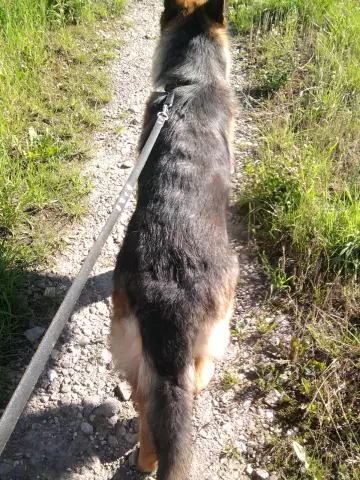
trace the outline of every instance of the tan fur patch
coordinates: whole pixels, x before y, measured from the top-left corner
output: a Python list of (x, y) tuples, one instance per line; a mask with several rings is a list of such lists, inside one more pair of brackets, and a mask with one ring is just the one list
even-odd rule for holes
[(158, 463), (156, 451), (151, 440), (151, 435), (149, 427), (146, 416), (144, 399), (143, 394), (137, 393), (134, 398), (139, 414), (140, 420), (140, 431), (139, 435), (140, 449), (138, 463), (139, 468), (144, 472), (148, 473), (155, 472), (157, 468)]
[(193, 13), (196, 9), (207, 3), (207, 0), (175, 0), (175, 4), (179, 7), (186, 11), (188, 15), (189, 14)]
[(128, 298), (121, 290), (113, 294), (113, 314), (112, 318), (110, 340), (111, 350), (115, 366), (119, 371), (123, 372), (134, 389), (137, 388), (139, 369), (142, 357), (142, 343), (138, 320), (130, 310)]
[(193, 354), (195, 359), (204, 358), (216, 359), (223, 355), (229, 342), (229, 338), (230, 334), (229, 329), (229, 325), (233, 310), (232, 306), (232, 302), (229, 302), (226, 314), (219, 318), (214, 318), (212, 324), (204, 326), (199, 332), (195, 345)]
[(211, 380), (214, 374), (215, 368), (215, 363), (208, 358), (199, 358), (195, 360), (195, 378), (194, 393), (197, 394), (202, 390), (207, 387)]

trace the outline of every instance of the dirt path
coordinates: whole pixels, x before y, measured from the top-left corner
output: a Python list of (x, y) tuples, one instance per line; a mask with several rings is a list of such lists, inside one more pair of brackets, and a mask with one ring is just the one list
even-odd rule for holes
[[(122, 392), (127, 398), (127, 393), (113, 374), (106, 339), (109, 329), (109, 300), (112, 270), (130, 212), (129, 208), (111, 235), (79, 302), (77, 308), (53, 353), (45, 371), (0, 461), (0, 479), (97, 480), (128, 478), (132, 480), (143, 478), (135, 468), (138, 422), (131, 402), (118, 399)], [(261, 470), (262, 458), (256, 453), (273, 427), (273, 406), (277, 400), (270, 395), (265, 403), (256, 399), (258, 391), (252, 385), (255, 359), (260, 355), (269, 361), (262, 349), (263, 343), (258, 332), (259, 310), (265, 290), (255, 262), (249, 255), (247, 248), (247, 227), (234, 212), (229, 214), (230, 233), (240, 260), (240, 278), (237, 290), (237, 305), (233, 321), (239, 328), (243, 341), (234, 336), (223, 363), (217, 366), (216, 376), (211, 386), (197, 398), (194, 416), (194, 454), (191, 480), (263, 478), (275, 479), (276, 475)], [(60, 292), (76, 274), (94, 239), (104, 223), (120, 190), (130, 171), (129, 160), (134, 159), (145, 101), (151, 90), (150, 74), (152, 58), (156, 42), (161, 4), (158, 0), (133, 1), (126, 15), (126, 24), (131, 27), (118, 32), (119, 38), (126, 40), (112, 68), (114, 97), (105, 109), (103, 126), (95, 137), (94, 156), (87, 169), (95, 184), (89, 214), (67, 239), (69, 246), (59, 259), (55, 270), (46, 282)], [(236, 149), (237, 172), (255, 134), (248, 115), (240, 104), (236, 140), (241, 146)], [(243, 77), (234, 65), (233, 84), (240, 98), (243, 90)], [(234, 173), (234, 185), (236, 190), (239, 173)], [(225, 371), (227, 376), (228, 389), (224, 385)]]

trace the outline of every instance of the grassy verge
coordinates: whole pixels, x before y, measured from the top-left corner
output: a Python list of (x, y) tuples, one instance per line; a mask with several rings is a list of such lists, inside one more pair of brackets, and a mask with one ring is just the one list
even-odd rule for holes
[(86, 155), (85, 142), (86, 134), (99, 123), (99, 107), (110, 99), (109, 88), (101, 67), (113, 56), (114, 46), (99, 21), (121, 14), (125, 0), (100, 0), (96, 2), (89, 0), (0, 0), (0, 250), (0, 359), (2, 363), (11, 353), (18, 324), (30, 310), (27, 304), (23, 270), (41, 263), (58, 240), (55, 232), (66, 218), (80, 215), (85, 208), (84, 199), (91, 186), (88, 179), (81, 175), (81, 162)]
[(245, 182), (239, 200), (239, 207), (248, 209), (250, 226), (254, 233), (262, 260), (272, 286), (272, 299), (291, 309), (295, 318), (292, 342), (283, 349), (287, 362), (275, 363), (270, 372), (277, 388), (282, 391), (284, 400), (278, 411), (278, 418), (290, 427), (295, 425), (300, 429), (294, 438), (277, 439), (269, 446), (268, 464), (280, 472), (282, 478), (351, 479), (360, 478), (360, 404), (359, 383), (360, 325), (359, 316), (360, 230), (359, 145), (360, 139), (360, 10), (356, 1), (347, 0), (232, 0), (230, 7), (231, 24), (242, 38), (254, 89), (262, 92), (262, 98), (256, 101), (255, 118), (261, 132), (261, 144), (255, 156), (244, 165)]

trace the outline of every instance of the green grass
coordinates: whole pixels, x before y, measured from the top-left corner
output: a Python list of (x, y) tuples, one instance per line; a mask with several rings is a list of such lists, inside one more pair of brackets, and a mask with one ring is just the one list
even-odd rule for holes
[[(360, 451), (359, 442), (360, 397), (358, 393), (360, 340), (359, 316), (360, 230), (359, 152), (360, 136), (360, 9), (356, 0), (249, 0), (240, 2), (231, 0), (230, 19), (232, 27), (241, 37), (247, 53), (243, 61), (251, 73), (252, 91), (262, 91), (261, 98), (253, 99), (254, 117), (260, 131), (260, 145), (254, 158), (249, 159), (244, 166), (245, 179), (239, 198), (239, 208), (247, 208), (250, 229), (254, 235), (265, 270), (271, 285), (271, 297), (291, 310), (295, 318), (293, 339), (288, 348), (291, 363), (289, 380), (281, 387), (289, 401), (279, 413), (285, 423), (296, 422), (301, 426), (298, 443), (304, 446), (311, 461), (303, 478), (360, 478), (359, 465)], [(300, 461), (291, 443), (287, 440), (270, 449), (283, 478), (299, 478)]]
[(235, 372), (232, 372), (227, 370), (227, 371), (224, 372), (222, 380), (223, 387), (226, 389), (229, 389), (240, 383), (240, 380), (238, 376)]
[(86, 207), (85, 198), (91, 187), (90, 180), (81, 174), (82, 161), (86, 158), (86, 136), (100, 121), (99, 108), (111, 98), (103, 66), (113, 55), (115, 45), (102, 30), (107, 28), (102, 20), (119, 15), (124, 7), (124, 0), (100, 0), (96, 2), (89, 0), (0, 0), (0, 251), (0, 360), (11, 353), (17, 324), (29, 310), (26, 301), (27, 293), (24, 289), (24, 270), (39, 265), (56, 246), (58, 239), (56, 233), (68, 218), (79, 216)]

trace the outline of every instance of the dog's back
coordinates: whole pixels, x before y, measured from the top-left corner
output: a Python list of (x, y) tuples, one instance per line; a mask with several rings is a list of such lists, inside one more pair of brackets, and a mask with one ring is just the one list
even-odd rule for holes
[[(165, 0), (165, 9), (162, 19), (162, 33), (155, 66), (155, 84), (173, 90), (174, 102), (165, 125), (139, 179), (137, 207), (128, 227), (127, 234), (119, 254), (115, 271), (114, 314), (112, 325), (112, 350), (117, 366), (123, 371), (133, 387), (140, 414), (140, 449), (139, 466), (146, 471), (152, 471), (159, 464), (158, 480), (179, 480), (186, 479), (190, 462), (191, 413), (193, 394), (208, 384), (213, 372), (213, 359), (222, 354), (228, 342), (228, 324), (231, 314), (238, 265), (230, 249), (226, 229), (226, 211), (230, 182), (230, 161), (229, 138), (233, 114), (232, 98), (228, 83), (228, 59), (222, 1)], [(148, 102), (140, 148), (144, 144), (162, 106), (164, 95), (155, 93)]]

